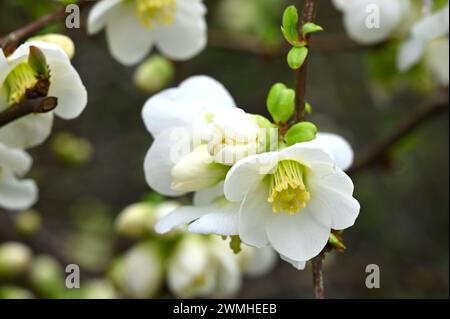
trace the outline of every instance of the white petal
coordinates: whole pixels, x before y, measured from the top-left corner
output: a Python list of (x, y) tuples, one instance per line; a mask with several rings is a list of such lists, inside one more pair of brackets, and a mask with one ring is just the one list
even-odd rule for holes
[(308, 204), (308, 209), (313, 217), (317, 220), (322, 223), (331, 219), (330, 227), (337, 230), (341, 230), (353, 226), (359, 213), (360, 209), (359, 202), (350, 195), (342, 193), (339, 190), (328, 188), (324, 186), (319, 186), (311, 190), (311, 193), (314, 193), (317, 197), (311, 200)]
[(329, 225), (334, 229), (344, 229), (353, 225), (359, 213), (360, 206), (357, 200), (352, 197), (354, 187), (351, 179), (340, 169), (321, 164), (317, 164), (312, 167), (308, 176), (308, 189), (311, 195), (311, 199), (307, 204), (308, 210), (314, 218), (324, 225)]
[[(146, 180), (150, 187), (162, 194), (169, 196), (179, 196), (184, 193), (175, 191), (171, 187), (172, 180), (171, 171), (174, 166), (181, 157), (189, 152), (189, 149), (185, 150), (182, 145), (178, 149), (176, 143), (180, 142), (178, 133), (174, 130), (169, 129), (157, 135), (145, 158), (144, 165), (144, 169)], [(189, 142), (181, 141), (183, 145)], [(175, 150), (180, 152), (175, 155)], [(189, 136), (185, 136), (188, 140)]]
[(330, 133), (317, 133), (316, 141), (322, 144), (336, 162), (336, 166), (343, 170), (347, 169), (353, 164), (354, 154), (351, 145), (342, 137), (338, 135)]
[(236, 203), (229, 202), (223, 206), (215, 205), (208, 206), (211, 212), (201, 217), (188, 226), (188, 230), (193, 233), (206, 234), (215, 234), (225, 236), (229, 236), (238, 235), (238, 214), (240, 205)]
[(114, 58), (124, 65), (133, 65), (139, 62), (150, 53), (154, 43), (153, 31), (142, 26), (136, 14), (134, 4), (130, 2), (125, 2), (117, 9), (112, 11), (110, 17), (108, 20), (106, 29), (109, 48)]
[(305, 269), (306, 263), (306, 261), (298, 261), (294, 260), (282, 255), (280, 255), (280, 258), (285, 261), (289, 263), (295, 268), (298, 270), (302, 270)]
[[(53, 58), (47, 59), (51, 72), (51, 83), (48, 95), (58, 97), (58, 104), (54, 112), (60, 117), (69, 120), (78, 117), (87, 105), (87, 91), (82, 82), (78, 73), (70, 63), (60, 56), (57, 58)], [(46, 54), (45, 49), (43, 54)]]
[(205, 125), (205, 113), (214, 111), (221, 108), (235, 106), (234, 100), (224, 86), (217, 81), (207, 76), (193, 76), (181, 83), (179, 87), (166, 90), (150, 98), (144, 106), (142, 113), (143, 118), (148, 131), (153, 135), (155, 135), (168, 128), (184, 126), (194, 127), (198, 129)]
[(239, 161), (231, 168), (226, 177), (224, 187), (224, 193), (226, 198), (231, 201), (235, 201), (239, 202), (243, 200), (247, 193), (258, 185), (267, 174), (271, 173), (278, 163), (279, 155), (276, 151), (250, 156)]
[(211, 212), (211, 208), (208, 206), (197, 207), (195, 206), (183, 206), (176, 209), (172, 212), (166, 216), (156, 224), (155, 228), (156, 232), (162, 234), (166, 233), (170, 231), (176, 227), (189, 223), (198, 218), (202, 216)]
[(31, 114), (0, 128), (0, 142), (14, 148), (29, 148), (43, 143), (47, 138), (50, 135), (53, 121), (53, 112), (42, 114)]
[(268, 193), (268, 189), (266, 183), (260, 183), (255, 189), (247, 193), (241, 206), (239, 213), (239, 235), (242, 241), (246, 244), (259, 248), (265, 247), (268, 243), (268, 239), (266, 233), (265, 225), (267, 217), (273, 214), (271, 207), (267, 201)]
[(280, 153), (280, 160), (286, 160), (290, 159), (295, 160), (309, 167), (316, 163), (321, 163), (325, 164), (334, 165), (334, 162), (329, 153), (324, 147), (318, 140), (314, 140), (309, 142), (298, 143), (287, 148), (282, 150)]
[(419, 62), (423, 55), (426, 46), (426, 42), (418, 38), (412, 37), (402, 44), (399, 50), (397, 57), (397, 66), (400, 71), (406, 71)]
[(158, 25), (155, 32), (158, 49), (167, 57), (176, 60), (184, 60), (191, 59), (205, 48), (207, 43), (207, 27), (204, 15), (205, 9), (194, 11), (197, 9), (189, 6), (188, 2), (182, 2), (178, 1), (178, 3), (183, 5), (179, 6), (178, 7), (175, 15), (173, 24), (165, 26), (166, 25)]
[(21, 176), (30, 170), (32, 162), (32, 160), (29, 154), (21, 150), (17, 149), (11, 149), (0, 143), (0, 171), (5, 167), (10, 170), (14, 173)]
[(38, 192), (37, 187), (34, 181), (28, 180), (19, 181), (12, 173), (7, 170), (0, 170), (0, 206), (7, 209), (15, 210), (19, 210), (26, 209), (32, 206), (37, 200), (37, 194)]
[(223, 190), (224, 186), (224, 182), (221, 182), (216, 185), (212, 187), (201, 190), (198, 191), (194, 193), (193, 200), (193, 204), (196, 206), (200, 206), (207, 205), (211, 204), (218, 199), (224, 196)]
[(111, 13), (113, 9), (124, 0), (103, 0), (94, 4), (92, 8), (89, 13), (87, 24), (87, 29), (89, 34), (93, 34), (97, 33), (106, 26), (107, 23), (110, 18)]
[(326, 244), (328, 240), (330, 232), (330, 227), (324, 225), (311, 216), (308, 206), (295, 215), (292, 215), (280, 213), (276, 214), (273, 213), (267, 216), (265, 226), (268, 238), (270, 243), (277, 252), (291, 259), (301, 261), (308, 260), (319, 254)]
[(424, 40), (429, 41), (443, 36), (449, 34), (449, 5), (440, 10), (431, 14), (426, 16), (417, 23), (413, 25), (412, 30), (412, 36)]

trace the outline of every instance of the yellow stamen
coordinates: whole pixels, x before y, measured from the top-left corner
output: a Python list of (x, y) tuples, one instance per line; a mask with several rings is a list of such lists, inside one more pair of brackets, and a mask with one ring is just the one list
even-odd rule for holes
[(286, 212), (292, 215), (297, 213), (306, 206), (306, 204), (310, 199), (310, 194), (307, 190), (304, 181), (306, 167), (296, 161), (290, 160), (279, 161), (275, 174), (270, 175), (270, 194), (269, 192), (268, 202), (272, 204), (273, 213), (283, 212), (282, 213)]
[(8, 105), (12, 105), (20, 103), (25, 96), (27, 90), (34, 88), (38, 81), (36, 72), (33, 69), (28, 63), (24, 62), (17, 65), (7, 76), (3, 84), (2, 89), (4, 89), (7, 97), (7, 101)]
[(156, 24), (160, 24), (169, 25), (173, 23), (174, 16), (176, 8), (176, 0), (137, 0), (137, 15), (140, 20), (142, 25), (147, 28), (152, 28)]

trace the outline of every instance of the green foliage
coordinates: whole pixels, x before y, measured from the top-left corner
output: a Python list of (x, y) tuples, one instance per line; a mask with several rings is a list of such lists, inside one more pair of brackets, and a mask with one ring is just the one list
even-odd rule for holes
[(317, 127), (313, 123), (304, 121), (306, 122), (301, 122), (294, 125), (289, 129), (285, 136), (285, 140), (288, 146), (294, 145), (294, 144), (303, 142), (307, 142), (315, 139), (317, 131)]
[(281, 29), (284, 36), (287, 41), (294, 46), (298, 45), (300, 42), (298, 31), (298, 24), (299, 18), (297, 9), (293, 4), (285, 9), (283, 14), (282, 25)]
[(47, 63), (46, 58), (42, 51), (38, 48), (34, 46), (30, 46), (30, 53), (28, 59), (28, 63), (37, 74), (38, 75), (46, 79), (48, 79), (50, 75), (49, 70)]
[(304, 46), (300, 46), (302, 47), (293, 47), (289, 52), (287, 57), (287, 61), (290, 68), (295, 70), (301, 68), (305, 61), (307, 57), (308, 53), (308, 48)]
[(267, 107), (269, 112), (276, 123), (286, 123), (293, 115), (295, 111), (295, 91), (286, 87), (283, 83), (275, 83), (269, 92), (267, 100)]
[(316, 24), (311, 22), (306, 22), (302, 27), (302, 31), (304, 35), (306, 35), (317, 32), (323, 31), (323, 28), (320, 26)]

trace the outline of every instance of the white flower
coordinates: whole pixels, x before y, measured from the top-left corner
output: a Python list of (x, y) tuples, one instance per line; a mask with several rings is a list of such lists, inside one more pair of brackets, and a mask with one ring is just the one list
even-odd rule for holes
[(238, 264), (231, 251), (224, 241), (217, 238), (209, 238), (198, 236), (188, 235), (181, 241), (174, 254), (170, 259), (168, 263), (168, 285), (171, 291), (178, 297), (184, 298), (203, 297), (230, 297), (238, 291), (241, 283), (241, 275)]
[[(232, 167), (225, 180), (224, 193), (228, 200), (241, 203), (238, 218), (238, 234), (244, 243), (257, 247), (264, 247), (269, 244), (285, 259), (301, 268), (303, 262), (310, 259), (320, 253), (327, 243), (331, 229), (344, 229), (353, 225), (359, 212), (359, 203), (352, 197), (353, 185), (351, 180), (336, 164), (335, 160), (329, 155), (330, 149), (324, 149), (324, 138), (321, 142), (314, 141), (296, 144), (281, 151), (265, 153), (248, 157), (240, 161)], [(347, 145), (343, 145), (340, 156), (344, 157), (344, 152), (348, 151)], [(334, 144), (334, 151), (340, 147)], [(349, 153), (346, 157), (353, 156)]]
[[(146, 127), (153, 136), (154, 141), (145, 159), (144, 168), (147, 182), (152, 188), (160, 193), (170, 196), (178, 196), (188, 192), (213, 187), (223, 179), (229, 167), (221, 164), (224, 161), (218, 161), (219, 156), (216, 152), (227, 150), (227, 157), (236, 158), (243, 155), (232, 155), (242, 153), (242, 149), (238, 148), (234, 154), (231, 146), (217, 142), (217, 134), (211, 134), (212, 126), (216, 132), (231, 132), (228, 128), (233, 127), (230, 122), (236, 121), (237, 116), (247, 119), (239, 122), (248, 125), (235, 130), (227, 135), (228, 141), (233, 142), (232, 134), (240, 134), (249, 130), (253, 132), (255, 124), (247, 114), (236, 107), (232, 98), (225, 88), (218, 82), (206, 76), (196, 76), (184, 81), (178, 88), (168, 89), (150, 98), (145, 104), (142, 114)], [(220, 118), (224, 113), (228, 116)], [(231, 112), (234, 116), (230, 116)]]
[(48, 95), (58, 98), (58, 105), (53, 112), (42, 114), (31, 114), (0, 128), (0, 142), (15, 148), (28, 148), (42, 143), (50, 133), (53, 120), (53, 113), (64, 119), (72, 119), (80, 115), (87, 103), (87, 93), (77, 72), (72, 66), (69, 58), (58, 45), (41, 42), (27, 42), (19, 47), (11, 56), (6, 57), (0, 49), (0, 112), (9, 107), (13, 107), (25, 97), (25, 91), (34, 87), (37, 81), (29, 67), (28, 60), (31, 46), (39, 48), (45, 56), (50, 72), (50, 82)]
[(431, 70), (438, 80), (440, 84), (448, 85), (448, 44), (449, 22), (449, 4), (443, 8), (435, 12), (426, 15), (412, 26), (410, 37), (402, 44), (397, 57), (397, 66), (400, 71), (406, 71), (419, 62), (425, 55), (427, 59), (427, 63)]
[(207, 36), (207, 28), (205, 19), (206, 9), (202, 0), (100, 0), (92, 9), (88, 18), (88, 32), (95, 35), (105, 27), (110, 50), (115, 59), (126, 65), (136, 64), (149, 54), (154, 45), (158, 48), (160, 52), (169, 58), (177, 60), (183, 60), (190, 59), (201, 51), (206, 46)]
[(155, 297), (162, 287), (164, 276), (163, 261), (157, 247), (151, 244), (139, 244), (131, 249), (124, 255), (120, 270), (118, 277), (118, 282), (121, 288), (126, 294), (128, 296), (135, 298), (150, 298)]
[(26, 209), (32, 206), (36, 202), (38, 190), (33, 180), (20, 180), (17, 178), (26, 174), (31, 167), (32, 161), (31, 157), (24, 151), (16, 149), (12, 149), (0, 143), (0, 207), (8, 209), (17, 210)]
[(409, 10), (410, 5), (409, 0), (333, 0), (334, 4), (339, 10), (343, 11), (345, 28), (349, 36), (356, 42), (364, 44), (374, 44), (385, 40), (389, 38), (392, 32), (396, 30)]

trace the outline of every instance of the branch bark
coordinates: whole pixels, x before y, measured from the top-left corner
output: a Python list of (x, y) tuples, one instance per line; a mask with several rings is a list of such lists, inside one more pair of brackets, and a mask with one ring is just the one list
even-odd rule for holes
[(355, 161), (352, 167), (346, 172), (350, 175), (356, 174), (362, 170), (377, 163), (384, 158), (391, 148), (404, 137), (422, 125), (423, 123), (437, 115), (441, 114), (448, 111), (449, 106), (447, 97), (447, 99), (435, 102), (433, 104), (418, 108), (417, 110), (410, 115), (402, 122), (389, 134), (382, 138), (377, 142), (361, 152), (361, 154)]
[[(305, 119), (306, 111), (306, 89), (307, 71), (309, 59), (309, 53), (302, 66), (296, 73), (296, 117), (297, 121), (302, 121)], [(319, 0), (307, 0), (302, 11), (302, 15), (301, 22), (299, 26), (299, 34), (303, 34), (302, 29), (302, 25), (308, 22), (314, 22), (315, 20)], [(305, 39), (301, 39), (308, 43), (309, 35), (307, 35)]]
[(58, 101), (56, 97), (40, 97), (42, 98), (28, 99), (24, 99), (21, 103), (9, 107), (0, 113), (0, 128), (20, 118), (30, 114), (41, 113), (46, 113), (55, 109)]
[(323, 280), (323, 272), (322, 267), (323, 261), (326, 255), (322, 252), (317, 256), (312, 259), (312, 273), (313, 277), (314, 295), (316, 299), (325, 299), (324, 287)]

